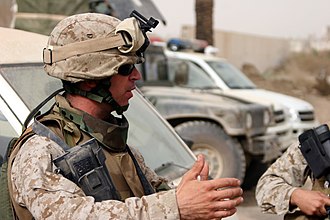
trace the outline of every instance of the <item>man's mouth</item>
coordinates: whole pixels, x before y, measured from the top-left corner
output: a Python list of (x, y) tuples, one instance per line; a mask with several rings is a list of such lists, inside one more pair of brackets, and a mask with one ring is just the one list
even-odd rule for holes
[(131, 91), (135, 89), (137, 87), (134, 86), (132, 87), (127, 91)]

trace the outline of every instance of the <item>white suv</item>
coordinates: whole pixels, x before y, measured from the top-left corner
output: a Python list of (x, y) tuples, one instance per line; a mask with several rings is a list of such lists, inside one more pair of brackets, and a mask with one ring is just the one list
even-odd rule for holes
[[(229, 63), (227, 60), (213, 56), (200, 53), (186, 52), (177, 52), (166, 50), (164, 50), (169, 62), (190, 62), (200, 67), (200, 74), (204, 74), (213, 80), (216, 86), (215, 88), (204, 88), (212, 93), (220, 93), (228, 96), (255, 103), (271, 106), (274, 109), (275, 119), (277, 114), (280, 115), (284, 112), (285, 114), (285, 118), (280, 118), (268, 129), (267, 133), (277, 134), (283, 144), (283, 150), (291, 143), (297, 140), (297, 136), (306, 130), (319, 125), (315, 118), (313, 106), (307, 102), (297, 98), (257, 88), (241, 71)], [(287, 120), (288, 123), (278, 123), (283, 120)], [(287, 129), (289, 125), (289, 130)]]

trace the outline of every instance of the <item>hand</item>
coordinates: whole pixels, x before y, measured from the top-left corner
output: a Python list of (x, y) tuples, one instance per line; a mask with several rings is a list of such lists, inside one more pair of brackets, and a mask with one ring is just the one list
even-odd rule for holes
[(301, 211), (307, 215), (312, 215), (323, 216), (327, 215), (326, 211), (325, 206), (330, 206), (330, 198), (326, 195), (318, 191), (314, 191), (306, 190), (298, 188), (298, 189), (294, 190), (292, 194), (290, 199), (290, 203), (299, 207)]
[[(233, 178), (223, 178), (211, 180), (207, 180), (208, 174), (208, 166), (203, 156), (198, 154), (197, 160), (193, 167), (183, 177), (178, 187), (177, 188), (176, 195), (181, 219), (212, 219), (217, 218), (217, 219), (233, 215), (236, 211), (236, 206), (243, 202), (243, 198), (242, 197), (243, 191), (240, 187), (240, 180)], [(200, 176), (200, 180), (196, 179)]]

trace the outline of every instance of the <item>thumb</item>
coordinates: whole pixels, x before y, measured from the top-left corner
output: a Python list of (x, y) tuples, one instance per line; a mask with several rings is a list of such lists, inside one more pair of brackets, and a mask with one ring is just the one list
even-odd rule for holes
[(189, 180), (196, 180), (197, 178), (201, 173), (205, 165), (205, 159), (203, 155), (199, 154), (198, 156), (197, 154), (197, 159), (195, 163), (191, 169), (185, 174), (184, 179)]
[(208, 180), (209, 176), (209, 166), (207, 162), (205, 160), (203, 168), (200, 173), (200, 180)]

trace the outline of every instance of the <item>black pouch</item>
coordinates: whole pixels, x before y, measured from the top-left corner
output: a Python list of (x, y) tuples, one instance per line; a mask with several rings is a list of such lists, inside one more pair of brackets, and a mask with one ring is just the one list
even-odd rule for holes
[(105, 156), (103, 151), (95, 139), (92, 139), (80, 145), (78, 145), (67, 150), (65, 154), (53, 160), (54, 164), (58, 168), (57, 172), (61, 174), (65, 177), (74, 182), (81, 187), (85, 194), (89, 196), (93, 196), (97, 202), (110, 199), (120, 200), (119, 195), (115, 188), (112, 180), (106, 167), (105, 162)]

